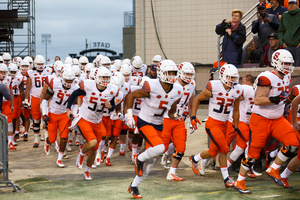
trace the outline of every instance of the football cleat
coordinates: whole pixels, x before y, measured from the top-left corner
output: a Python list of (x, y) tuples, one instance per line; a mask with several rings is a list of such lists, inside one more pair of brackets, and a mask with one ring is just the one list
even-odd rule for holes
[(288, 179), (289, 178), (283, 178), (281, 179), (284, 185), (284, 188), (291, 189), (294, 187), (290, 185), (289, 186)]
[(46, 140), (45, 139), (44, 146), (44, 152), (47, 156), (50, 155), (50, 144), (47, 144)]
[(16, 150), (16, 148), (11, 141), (8, 146), (8, 149), (12, 150)]
[(100, 166), (100, 153), (98, 152), (96, 153), (95, 164), (96, 166)]
[(91, 167), (91, 168), (96, 169), (97, 168), (96, 163), (97, 162), (94, 162)]
[(19, 140), (19, 134), (17, 132), (14, 136), (13, 140), (16, 141), (17, 141), (18, 138)]
[(270, 177), (271, 177), (275, 184), (279, 186), (284, 186), (284, 185), (279, 174), (279, 168), (275, 170), (273, 169), (275, 168), (270, 167), (266, 170), (266, 174)]
[(240, 180), (242, 181), (237, 181), (235, 182), (233, 188), (234, 186), (235, 191), (236, 190), (241, 194), (251, 194), (251, 191), (246, 188), (245, 184), (245, 180)]
[(247, 172), (248, 177), (253, 178), (257, 178), (257, 177), (253, 172), (251, 168), (248, 173)]
[(88, 181), (93, 179), (90, 177), (90, 173), (87, 171), (85, 171), (83, 175), (85, 180), (86, 180)]
[(44, 141), (45, 139), (44, 135), (43, 137), (40, 138), (41, 141)]
[(106, 153), (103, 151), (101, 151), (101, 153), (100, 162), (103, 163), (105, 158), (104, 154)]
[(15, 146), (19, 145), (13, 140), (12, 139), (12, 144)]
[(204, 176), (205, 174), (205, 169), (206, 165), (205, 160), (201, 160), (200, 163), (200, 168), (199, 169), (200, 175)]
[(24, 134), (23, 139), (23, 141), (28, 141), (28, 134)]
[(235, 183), (235, 182), (232, 178), (228, 177), (224, 180), (224, 183), (226, 188), (231, 187), (233, 187)]
[(66, 154), (66, 152), (64, 152), (63, 159), (69, 159), (69, 158)]
[(166, 155), (165, 152), (162, 156), (160, 164), (166, 169), (169, 169), (169, 166), (167, 165), (168, 155)]
[(199, 172), (198, 166), (196, 161), (195, 163), (194, 156), (195, 155), (193, 155), (189, 157), (190, 162), (191, 160), (192, 165), (192, 169), (193, 171), (196, 175), (200, 173)]
[(81, 155), (80, 155), (79, 151), (77, 154), (76, 165), (78, 169), (82, 169), (84, 157), (84, 154), (83, 156)]
[(119, 155), (125, 155), (125, 150), (121, 151), (120, 149)]
[(128, 188), (128, 192), (132, 194), (134, 198), (142, 198), (142, 194), (141, 196), (139, 193), (138, 187), (132, 187), (131, 184)]
[(140, 161), (138, 158), (139, 153), (138, 155), (137, 153), (135, 160), (135, 171), (138, 176), (142, 176), (143, 174), (143, 168), (144, 162)]
[(72, 140), (70, 140), (72, 139), (68, 140), (68, 144), (71, 145), (72, 145)]
[(135, 161), (137, 154), (132, 154), (132, 162), (135, 163)]
[(76, 135), (75, 145), (78, 146), (80, 145), (80, 135)]
[(64, 168), (65, 166), (62, 162), (61, 160), (57, 160), (56, 163), (59, 168)]
[(38, 148), (39, 144), (38, 143), (34, 143), (33, 146), (33, 148)]
[(106, 157), (105, 162), (106, 166), (111, 166), (110, 157)]
[(178, 177), (177, 173), (174, 173), (168, 172), (166, 179), (169, 181), (182, 181), (185, 179)]

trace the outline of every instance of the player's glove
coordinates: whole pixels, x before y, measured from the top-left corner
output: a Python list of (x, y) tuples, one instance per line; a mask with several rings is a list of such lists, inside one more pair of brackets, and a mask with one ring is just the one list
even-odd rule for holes
[(127, 126), (131, 129), (134, 129), (135, 127), (135, 123), (132, 113), (132, 109), (127, 109), (127, 118), (126, 122)]
[(28, 110), (32, 109), (31, 108), (31, 106), (29, 102), (28, 103), (28, 99), (25, 99), (22, 103), (23, 108), (24, 108)]
[(182, 116), (183, 112), (183, 107), (178, 107), (176, 110), (175, 115), (174, 113), (174, 118), (177, 118)]
[(269, 100), (273, 103), (278, 105), (281, 101), (285, 101), (287, 97), (287, 93), (284, 91), (282, 92), (277, 96), (275, 96), (269, 97)]
[(192, 125), (191, 123), (190, 127), (189, 127), (191, 132), (189, 133), (192, 134), (196, 131), (195, 130)]
[(47, 114), (44, 114), (43, 117), (43, 121), (46, 123), (50, 122), (50, 119)]
[(195, 117), (197, 116), (191, 116), (191, 122), (192, 126), (196, 131), (197, 129), (197, 124), (198, 122), (201, 126), (201, 122)]

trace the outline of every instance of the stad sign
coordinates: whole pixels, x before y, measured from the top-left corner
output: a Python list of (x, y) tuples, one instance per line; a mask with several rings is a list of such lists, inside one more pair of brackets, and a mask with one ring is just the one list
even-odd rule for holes
[(110, 48), (110, 43), (100, 42), (92, 42), (90, 48)]

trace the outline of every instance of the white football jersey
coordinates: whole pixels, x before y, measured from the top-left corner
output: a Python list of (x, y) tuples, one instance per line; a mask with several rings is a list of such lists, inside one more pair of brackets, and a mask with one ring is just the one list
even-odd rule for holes
[(255, 95), (254, 89), (252, 86), (246, 85), (241, 85), (243, 89), (243, 100), (240, 101), (239, 112), (240, 110), (240, 117), (239, 119), (240, 121), (245, 123), (248, 124), (250, 123), (250, 117), (252, 112), (252, 108), (254, 104), (254, 93)]
[(14, 95), (20, 95), (20, 92), (19, 87), (22, 82), (22, 78), (24, 77), (21, 76), (16, 76), (12, 81), (12, 90)]
[[(183, 88), (183, 94), (178, 104), (177, 103), (177, 108), (182, 107), (184, 111), (185, 107), (188, 107), (188, 103), (191, 97), (194, 93), (196, 86), (196, 84), (195, 79), (194, 81), (184, 86), (182, 86)], [(167, 118), (169, 118), (168, 113), (165, 113), (164, 117)], [(178, 81), (177, 79), (176, 83), (180, 85), (181, 85)], [(186, 116), (186, 113), (182, 113), (185, 114)], [(182, 118), (181, 116), (179, 119)]]
[(35, 97), (38, 98), (39, 98), (43, 88), (44, 83), (46, 82), (46, 77), (49, 75), (51, 75), (52, 71), (53, 70), (49, 69), (45, 68), (42, 73), (32, 70), (28, 70), (26, 76), (30, 78), (31, 78), (31, 83), (30, 94)]
[(157, 125), (161, 125), (163, 122), (164, 114), (170, 110), (174, 102), (175, 102), (182, 97), (183, 91), (183, 90), (182, 86), (176, 83), (172, 85), (172, 89), (167, 93), (166, 93), (161, 84), (159, 79), (148, 79), (150, 80), (146, 80), (144, 84), (142, 89), (146, 92), (148, 92), (150, 97), (145, 98), (144, 100), (141, 104), (141, 110), (138, 116), (138, 117), (147, 122), (150, 123)]
[(73, 83), (74, 84), (78, 86), (79, 86), (80, 81), (78, 77), (76, 77)]
[[(285, 91), (288, 92), (289, 85), (290, 83), (290, 78), (291, 80), (290, 74), (284, 76), (283, 79), (279, 78), (274, 72), (267, 71), (260, 73), (255, 82), (256, 86), (270, 86), (271, 88), (268, 94), (268, 97), (274, 96), (278, 96), (281, 92)], [(284, 108), (285, 106), (284, 101), (281, 101), (278, 105), (271, 103), (273, 104), (267, 105), (254, 105), (251, 113), (255, 113), (269, 119), (276, 119), (282, 116), (284, 112)]]
[(138, 82), (142, 81), (141, 80), (146, 74), (148, 68), (146, 67), (148, 66), (143, 64), (141, 68), (139, 70), (135, 70), (131, 65), (132, 69), (132, 76), (138, 77)]
[(73, 84), (70, 89), (65, 90), (62, 84), (62, 80), (59, 78), (53, 78), (49, 84), (49, 86), (53, 91), (54, 93), (50, 100), (49, 105), (49, 109), (48, 111), (49, 113), (60, 114), (66, 113), (67, 102), (68, 102), (70, 95), (80, 87), (74, 84)]
[(85, 91), (86, 93), (87, 94), (83, 97), (83, 101), (81, 107), (79, 111), (79, 115), (83, 117), (86, 120), (93, 123), (97, 124), (101, 122), (102, 117), (104, 108), (105, 108), (105, 103), (106, 101), (110, 101), (116, 97), (114, 96), (118, 96), (119, 91), (117, 86), (110, 84), (107, 86), (105, 90), (101, 92), (98, 90), (96, 82), (92, 80), (85, 80), (80, 83), (80, 89)]
[(24, 88), (24, 92), (26, 89), (27, 77), (26, 76), (22, 76), (22, 80)]
[[(145, 98), (137, 98), (135, 99), (134, 100), (133, 104), (132, 113), (133, 115), (138, 116), (139, 113), (141, 109), (141, 104), (144, 99)], [(131, 92), (135, 91), (135, 90), (139, 89), (139, 86), (132, 86), (131, 88)]]
[(223, 83), (219, 80), (212, 80), (207, 84), (206, 89), (207, 89), (212, 92), (212, 96), (209, 100), (209, 116), (216, 120), (220, 121), (225, 122), (229, 120), (229, 115), (231, 111), (233, 108), (234, 101), (240, 97), (242, 95), (243, 89), (239, 84), (235, 85), (234, 87), (229, 90), (225, 90)]
[(127, 83), (131, 86), (138, 86), (139, 82), (139, 78), (136, 76), (131, 76)]
[[(12, 88), (12, 81), (10, 76), (6, 76), (1, 82), (0, 80), (0, 83), (5, 84), (3, 85), (10, 87), (8, 88)], [(4, 96), (3, 97), (3, 102), (7, 101), (11, 101), (10, 100), (6, 100)], [(11, 98), (13, 98), (12, 96)]]

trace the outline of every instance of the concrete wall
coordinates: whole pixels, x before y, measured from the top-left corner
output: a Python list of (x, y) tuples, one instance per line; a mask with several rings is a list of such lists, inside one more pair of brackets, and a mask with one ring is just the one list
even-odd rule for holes
[[(207, 85), (210, 74), (209, 72), (211, 68), (196, 68), (196, 72), (195, 79), (197, 84), (196, 89), (196, 93), (198, 93), (204, 89), (205, 89), (206, 85)], [(270, 67), (267, 68), (239, 68), (238, 70), (240, 78), (240, 83), (242, 77), (247, 75), (250, 74), (255, 78), (262, 72), (268, 70), (270, 71), (274, 69)], [(292, 80), (290, 86), (291, 87), (297, 84), (300, 84), (300, 67), (296, 67), (295, 66), (294, 71), (292, 74)], [(218, 79), (218, 73), (216, 73), (214, 77), (216, 78), (214, 79)]]
[[(217, 39), (218, 37), (215, 32), (215, 28), (217, 24), (221, 23), (223, 19), (231, 19), (231, 11), (234, 9), (240, 9), (245, 13), (256, 4), (259, 0), (215, 0), (211, 1), (197, 0), (152, 0), (153, 4), (153, 9), (159, 38), (160, 38), (162, 47), (168, 59), (171, 59), (177, 63), (180, 63), (185, 61), (211, 64), (217, 60)], [(151, 61), (154, 55), (158, 54), (164, 56), (159, 46), (154, 26), (150, 0), (136, 0), (136, 54), (141, 56), (145, 64), (151, 64)], [(143, 55), (143, 48), (145, 52), (145, 56)], [(139, 6), (144, 4), (144, 8)], [(145, 47), (141, 46), (145, 42)], [(249, 39), (253, 38), (250, 35)], [(247, 26), (251, 21), (246, 24)], [(143, 24), (143, 19), (145, 20)]]
[(124, 59), (127, 58), (131, 59), (134, 55), (136, 52), (136, 42), (135, 27), (124, 27), (123, 30), (123, 57)]

